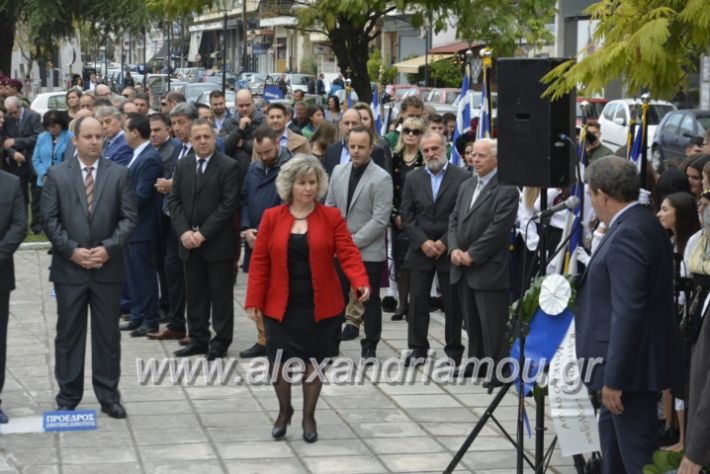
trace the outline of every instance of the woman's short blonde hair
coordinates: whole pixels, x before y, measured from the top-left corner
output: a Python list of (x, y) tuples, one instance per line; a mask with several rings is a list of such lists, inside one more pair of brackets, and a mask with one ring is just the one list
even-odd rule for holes
[(317, 199), (320, 200), (325, 196), (328, 190), (328, 176), (320, 161), (315, 156), (304, 154), (297, 154), (281, 166), (280, 170), (275, 182), (277, 193), (284, 203), (289, 204), (293, 201), (293, 196), (292, 192), (295, 181), (305, 175), (311, 172), (315, 172), (318, 185)]
[[(407, 128), (418, 129), (422, 132), (419, 136), (420, 140), (425, 131), (425, 125), (424, 121), (419, 118), (415, 117), (409, 117), (403, 121), (402, 125), (402, 129)], [(404, 133), (400, 132), (397, 143), (395, 147), (394, 152), (398, 153), (404, 149)]]

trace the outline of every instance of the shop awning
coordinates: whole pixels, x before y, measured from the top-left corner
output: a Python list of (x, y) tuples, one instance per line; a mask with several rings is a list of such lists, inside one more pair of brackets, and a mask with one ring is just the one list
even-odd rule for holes
[[(423, 67), (427, 59), (425, 55), (405, 60), (394, 64), (394, 67), (401, 73), (417, 73), (421, 67)], [(431, 63), (449, 58), (454, 56), (454, 54), (428, 54), (428, 62)]]

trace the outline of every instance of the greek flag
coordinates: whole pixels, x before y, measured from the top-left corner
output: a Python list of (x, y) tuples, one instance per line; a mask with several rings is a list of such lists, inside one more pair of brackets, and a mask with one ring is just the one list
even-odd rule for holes
[(631, 161), (635, 164), (639, 172), (641, 168), (641, 156), (643, 144), (643, 122), (640, 122), (637, 126), (636, 135), (632, 145), (629, 157)]
[(451, 156), (451, 162), (457, 166), (463, 166), (462, 159), (457, 150), (455, 144), (459, 136), (464, 133), (465, 129), (470, 126), (471, 114), (471, 108), (470, 103), (471, 97), (468, 93), (470, 80), (468, 74), (465, 74), (463, 80), (458, 103), (456, 129), (454, 130), (452, 151)]
[(346, 88), (347, 100), (347, 110), (352, 109), (352, 96), (351, 92), (348, 92)]
[(379, 104), (379, 91), (376, 85), (373, 89), (371, 107), (373, 113), (375, 125), (375, 130), (376, 128), (378, 134), (383, 135), (382, 130), (383, 124)]
[(481, 104), (480, 113), (476, 135), (476, 139), (487, 138), (491, 137), (490, 116), (490, 110), (486, 85), (485, 71), (484, 73), (484, 78), (482, 82), (481, 97)]

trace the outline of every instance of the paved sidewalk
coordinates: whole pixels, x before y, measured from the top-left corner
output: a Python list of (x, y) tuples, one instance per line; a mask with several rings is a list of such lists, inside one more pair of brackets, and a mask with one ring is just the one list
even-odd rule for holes
[[(36, 417), (55, 407), (56, 384), (53, 373), (56, 307), (48, 277), (49, 258), (45, 250), (22, 250), (15, 255), (18, 288), (11, 296), (7, 373), (2, 406), (12, 421), (0, 431), (0, 473), (172, 473), (300, 473), (333, 474), (395, 472), (441, 472), (494, 397), (479, 386), (468, 383), (461, 385), (364, 383), (360, 385), (325, 385), (317, 410), (319, 441), (308, 445), (301, 439), (300, 386), (294, 386), (294, 405), (296, 413), (285, 440), (273, 441), (269, 434), (278, 409), (272, 386), (229, 383), (212, 387), (199, 375), (192, 384), (173, 384), (167, 376), (162, 384), (140, 384), (137, 378), (136, 359), (167, 359), (178, 346), (175, 341), (157, 342), (122, 336), (122, 399), (129, 415), (126, 420), (113, 420), (99, 412), (98, 431), (82, 432), (6, 434), (25, 417)], [(488, 423), (459, 466), (461, 472), (490, 473), (510, 473), (515, 471), (515, 450), (493, 423)], [(244, 297), (246, 276), (240, 274), (234, 291), (236, 312), (235, 339), (229, 353), (232, 357), (255, 341), (255, 329), (241, 308)], [(391, 322), (385, 313), (379, 360), (398, 356), (406, 346), (406, 322)], [(516, 398), (508, 393), (495, 415), (514, 437)], [(87, 348), (86, 392), (79, 408), (100, 410), (91, 388), (90, 369), (91, 351)], [(433, 350), (443, 354), (443, 317), (434, 315), (430, 329)], [(572, 458), (562, 458), (556, 449), (548, 472), (573, 473)], [(344, 355), (359, 360), (359, 341), (348, 341), (341, 345)], [(527, 455), (533, 457), (534, 438), (526, 438)], [(552, 439), (552, 424), (548, 417), (546, 442)], [(534, 408), (529, 404), (528, 413), (534, 425)], [(251, 362), (236, 359), (243, 370)]]

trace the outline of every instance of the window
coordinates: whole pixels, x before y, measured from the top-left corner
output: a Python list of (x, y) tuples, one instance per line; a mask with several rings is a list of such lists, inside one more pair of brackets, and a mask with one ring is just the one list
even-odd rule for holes
[(683, 117), (683, 114), (675, 113), (670, 116), (664, 127), (666, 132), (672, 134), (678, 134), (678, 127)]
[[(694, 118), (690, 115), (683, 115), (683, 119), (679, 128), (678, 135), (685, 136), (689, 136), (691, 137), (695, 135), (695, 129)], [(680, 115), (682, 114), (677, 114)]]
[(618, 106), (618, 104), (614, 103), (610, 103), (604, 110), (603, 116), (605, 119), (610, 121), (613, 120), (614, 115), (616, 110)]
[(626, 110), (626, 108), (623, 104), (619, 104), (616, 110), (616, 112), (614, 116), (614, 119), (621, 119), (623, 120), (622, 124), (628, 124), (628, 118)]

